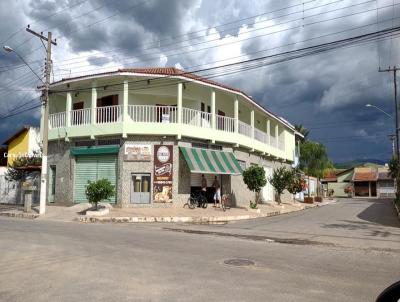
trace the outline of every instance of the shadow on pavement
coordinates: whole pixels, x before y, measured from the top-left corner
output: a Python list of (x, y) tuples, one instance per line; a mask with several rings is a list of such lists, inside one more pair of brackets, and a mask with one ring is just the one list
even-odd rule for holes
[(365, 221), (371, 222), (377, 224), (385, 226), (396, 227), (400, 228), (400, 222), (397, 216), (396, 217), (396, 212), (392, 202), (390, 199), (380, 199), (372, 201), (367, 200), (373, 204), (357, 215), (357, 217)]

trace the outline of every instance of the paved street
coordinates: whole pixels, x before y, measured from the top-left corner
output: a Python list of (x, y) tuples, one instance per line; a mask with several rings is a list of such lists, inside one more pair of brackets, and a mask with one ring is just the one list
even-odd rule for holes
[[(244, 221), (223, 225), (145, 224), (85, 224), (6, 218), (0, 218), (0, 301), (237, 301), (372, 301), (383, 288), (400, 279), (400, 226), (389, 200), (344, 200), (327, 206), (275, 217)], [(254, 261), (254, 265), (238, 267), (225, 264), (224, 260), (244, 258)]]

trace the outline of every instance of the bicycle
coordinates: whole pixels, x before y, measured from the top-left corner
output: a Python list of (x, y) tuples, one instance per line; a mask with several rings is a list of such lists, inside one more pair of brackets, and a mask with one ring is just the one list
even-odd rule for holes
[(207, 208), (208, 204), (206, 197), (202, 194), (200, 193), (194, 194), (192, 193), (187, 202), (189, 208), (192, 209), (196, 208), (197, 207)]
[(230, 209), (229, 201), (229, 197), (228, 194), (223, 194), (221, 200), (221, 207), (224, 212), (225, 212), (228, 207)]

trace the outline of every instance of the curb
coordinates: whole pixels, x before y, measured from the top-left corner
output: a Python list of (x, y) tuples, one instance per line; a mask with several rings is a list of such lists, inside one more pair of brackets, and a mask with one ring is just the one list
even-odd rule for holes
[(25, 213), (6, 212), (5, 212), (1, 213), (0, 212), (0, 216), (11, 217), (17, 218), (34, 219), (38, 218), (40, 216), (39, 214)]
[[(248, 215), (226, 216), (217, 217), (213, 216), (208, 216), (194, 217), (188, 216), (184, 217), (178, 216), (154, 216), (156, 217), (149, 216), (127, 217), (88, 217), (84, 216), (76, 218), (75, 217), (75, 221), (86, 223), (152, 223), (156, 222), (163, 223), (199, 223), (197, 224), (206, 223), (225, 223), (231, 221), (235, 221), (252, 219), (266, 217), (276, 216), (289, 213), (290, 212), (274, 211), (266, 214), (258, 215)], [(301, 209), (292, 212), (300, 211)]]

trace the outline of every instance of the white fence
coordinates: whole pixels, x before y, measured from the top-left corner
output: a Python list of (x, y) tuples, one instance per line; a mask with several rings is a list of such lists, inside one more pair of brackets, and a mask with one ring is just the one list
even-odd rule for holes
[(121, 104), (116, 106), (112, 106), (98, 107), (96, 108), (97, 112), (96, 121), (98, 124), (107, 123), (119, 122), (122, 121), (122, 108)]
[(160, 106), (138, 105), (128, 105), (128, 114), (133, 122), (154, 123), (177, 123), (177, 108), (174, 106)]
[(216, 118), (216, 125), (218, 130), (229, 132), (233, 133), (235, 130), (235, 120), (234, 118), (217, 115)]
[(182, 108), (182, 123), (184, 124), (205, 128), (211, 128), (211, 114), (206, 112), (199, 111), (194, 109), (186, 108)]
[(239, 127), (238, 132), (243, 135), (250, 137), (253, 135), (251, 135), (252, 131), (252, 127), (249, 125), (243, 122), (239, 121)]
[(70, 112), (70, 121), (72, 126), (79, 125), (83, 125), (90, 124), (91, 122), (91, 108), (88, 108), (84, 109), (74, 110)]
[(49, 115), (49, 127), (50, 129), (57, 128), (65, 127), (66, 125), (66, 113), (64, 112), (59, 112), (61, 113), (56, 113)]

